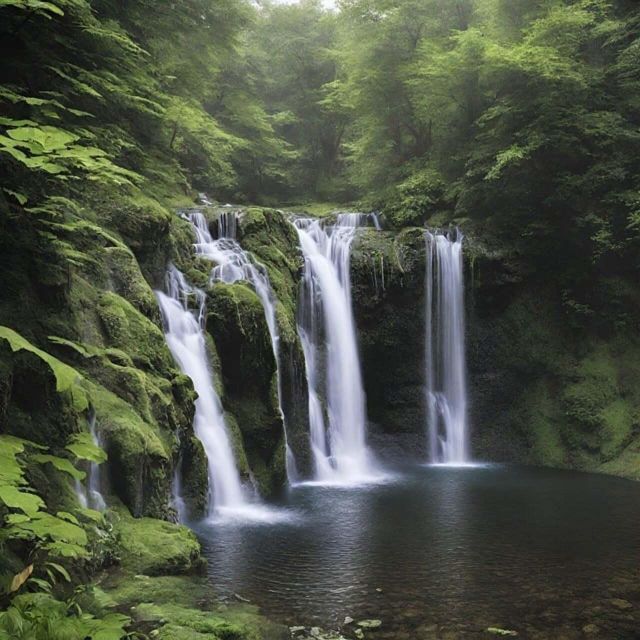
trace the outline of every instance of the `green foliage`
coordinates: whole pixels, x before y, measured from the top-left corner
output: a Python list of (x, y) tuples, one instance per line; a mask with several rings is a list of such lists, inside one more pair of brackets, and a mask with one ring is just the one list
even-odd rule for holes
[(441, 177), (437, 172), (427, 169), (413, 174), (408, 178), (395, 187), (393, 195), (389, 198), (388, 203), (384, 210), (385, 216), (393, 227), (422, 226), (428, 218), (446, 209), (447, 205), (444, 196), (445, 186)]
[(110, 613), (101, 618), (97, 618), (88, 613), (78, 612), (77, 606), (73, 601), (65, 602), (57, 600), (47, 593), (24, 594), (14, 598), (10, 607), (5, 611), (0, 613), (0, 640), (70, 640), (80, 638), (91, 638), (95, 640), (119, 640), (127, 635), (125, 628), (131, 620), (122, 614)]
[(77, 459), (84, 460), (99, 464), (103, 463), (107, 460), (107, 456), (106, 452), (95, 444), (90, 433), (84, 432), (76, 435), (71, 443), (66, 446), (66, 449), (72, 453)]
[(26, 350), (40, 357), (50, 368), (56, 379), (56, 383), (57, 391), (69, 397), (75, 410), (79, 412), (87, 410), (89, 405), (86, 393), (80, 384), (82, 377), (74, 369), (47, 353), (37, 348), (16, 332), (8, 327), (0, 327), (0, 340), (4, 340), (8, 342), (12, 351)]
[(53, 556), (76, 558), (86, 556), (87, 535), (75, 516), (64, 512), (48, 513), (43, 499), (28, 482), (25, 471), (30, 464), (51, 464), (58, 470), (76, 479), (84, 479), (84, 473), (76, 469), (68, 459), (42, 453), (42, 446), (10, 436), (0, 435), (0, 460), (3, 464), (3, 471), (0, 475), (0, 501), (6, 509), (2, 514), (2, 529), (0, 529), (0, 546), (15, 540), (23, 540), (29, 543), (35, 551), (43, 551)]

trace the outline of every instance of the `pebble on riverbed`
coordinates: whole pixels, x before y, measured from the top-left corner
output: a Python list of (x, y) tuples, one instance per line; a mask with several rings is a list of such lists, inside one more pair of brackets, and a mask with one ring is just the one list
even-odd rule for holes
[(322, 630), (318, 627), (291, 626), (289, 629), (291, 637), (296, 640), (348, 640), (338, 632)]
[(618, 598), (614, 598), (610, 600), (610, 604), (616, 608), (621, 610), (625, 610), (633, 608), (633, 605), (629, 601), (622, 599)]

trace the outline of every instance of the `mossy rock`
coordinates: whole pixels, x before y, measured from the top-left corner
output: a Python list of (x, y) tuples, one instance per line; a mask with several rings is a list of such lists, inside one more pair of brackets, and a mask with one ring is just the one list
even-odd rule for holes
[(174, 640), (286, 640), (290, 637), (288, 628), (272, 623), (261, 616), (256, 607), (244, 604), (222, 605), (216, 606), (211, 602), (210, 589), (205, 578), (198, 575), (180, 576), (166, 576), (132, 575), (126, 571), (113, 573), (98, 587), (100, 599), (108, 609), (126, 610), (133, 618), (132, 630), (139, 630), (153, 637)]
[(80, 430), (81, 416), (89, 409), (89, 402), (81, 373), (29, 342), (16, 332), (6, 327), (0, 327), (0, 391), (2, 398), (2, 408), (0, 412), (0, 431), (14, 435), (53, 447), (62, 447), (72, 434)]
[(117, 537), (121, 564), (125, 570), (138, 574), (151, 575), (176, 575), (189, 573), (202, 568), (202, 560), (200, 556), (200, 546), (194, 534), (187, 527), (151, 518), (133, 518), (120, 509), (114, 520), (114, 530)]
[(167, 434), (163, 439), (155, 426), (146, 422), (130, 405), (114, 394), (102, 387), (90, 384), (89, 391), (99, 430), (104, 442), (104, 447), (109, 456), (109, 476), (113, 490), (135, 516), (146, 515), (162, 517), (167, 514), (172, 473), (171, 469), (172, 449), (176, 441)]
[(181, 440), (180, 447), (179, 471), (182, 482), (182, 497), (185, 502), (189, 517), (199, 518), (205, 515), (208, 502), (208, 461), (202, 444), (194, 434), (189, 437)]
[(424, 280), (425, 264), (424, 229), (407, 229), (398, 234), (365, 228), (357, 234), (353, 244), (351, 263), (352, 297), (360, 346), (363, 376), (369, 418), (388, 433), (423, 433), (425, 429), (424, 392), (424, 347), (416, 347), (424, 344)]
[[(230, 433), (241, 468), (245, 466), (243, 448), (252, 471), (256, 473), (254, 466), (266, 469), (282, 436), (283, 426), (277, 399), (273, 392), (276, 379), (276, 366), (271, 340), (262, 305), (258, 297), (250, 287), (243, 283), (231, 284), (216, 283), (209, 292), (207, 328), (214, 341), (219, 359), (223, 396), (223, 406), (236, 418), (231, 423)], [(271, 481), (259, 482), (261, 487), (274, 487), (276, 483)]]
[(173, 371), (175, 366), (168, 350), (164, 336), (160, 328), (134, 308), (132, 304), (117, 294), (109, 292), (104, 292), (99, 296), (97, 309), (102, 325), (108, 346), (118, 348), (129, 354), (136, 365), (142, 368), (155, 369), (159, 371)]

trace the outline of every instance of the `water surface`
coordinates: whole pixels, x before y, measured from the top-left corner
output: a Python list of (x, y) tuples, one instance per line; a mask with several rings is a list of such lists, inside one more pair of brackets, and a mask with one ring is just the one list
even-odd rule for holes
[(304, 485), (290, 490), (283, 507), (290, 516), (271, 524), (234, 523), (196, 526), (208, 558), (212, 588), (222, 597), (238, 594), (261, 606), (264, 613), (281, 622), (339, 629), (345, 617), (382, 619), (384, 625), (375, 638), (410, 639), (491, 637), (485, 629), (495, 627), (519, 631), (519, 637), (552, 639), (593, 637), (627, 639), (640, 637), (640, 484), (612, 477), (544, 469), (496, 466), (457, 468), (416, 466), (404, 469), (386, 483), (345, 488)]

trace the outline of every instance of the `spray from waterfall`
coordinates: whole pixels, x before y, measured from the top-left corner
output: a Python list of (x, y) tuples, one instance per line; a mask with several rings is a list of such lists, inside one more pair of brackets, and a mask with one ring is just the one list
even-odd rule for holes
[[(370, 214), (339, 214), (334, 226), (324, 227), (317, 219), (299, 218), (294, 220), (305, 261), (301, 293), (298, 310), (298, 331), (304, 352), (309, 395), (310, 437), (316, 480), (337, 482), (358, 480), (373, 475), (375, 464), (366, 442), (366, 420), (365, 401), (352, 306), (350, 271), (351, 246), (358, 227), (372, 221)], [(323, 408), (323, 393), (327, 408), (326, 418)]]
[[(244, 507), (246, 503), (221, 404), (213, 383), (213, 373), (209, 366), (203, 327), (205, 296), (204, 292), (191, 286), (180, 271), (170, 264), (166, 278), (167, 293), (156, 292), (164, 323), (166, 340), (170, 350), (182, 372), (190, 377), (198, 396), (195, 406), (194, 431), (204, 448), (208, 463), (209, 490), (207, 515), (211, 516), (224, 509), (236, 510)], [(196, 315), (190, 310), (189, 301), (194, 301), (197, 306)]]
[(463, 259), (463, 236), (458, 229), (448, 234), (426, 232), (426, 286), (425, 290), (426, 318), (426, 396), (430, 455), (432, 463), (455, 464), (466, 464), (469, 460), (465, 344)]
[(253, 262), (247, 252), (243, 250), (237, 240), (237, 216), (235, 211), (222, 211), (218, 220), (219, 239), (212, 238), (207, 220), (200, 211), (193, 211), (188, 217), (195, 230), (197, 239), (195, 246), (197, 254), (215, 263), (211, 273), (211, 281), (220, 281), (229, 284), (242, 280), (250, 283), (261, 301), (269, 331), (276, 367), (277, 386), (279, 410), (284, 426), (284, 431), (287, 479), (291, 482), (296, 482), (298, 475), (294, 455), (288, 443), (287, 428), (287, 420), (282, 401), (282, 380), (280, 350), (280, 335), (276, 315), (276, 299), (264, 266)]

